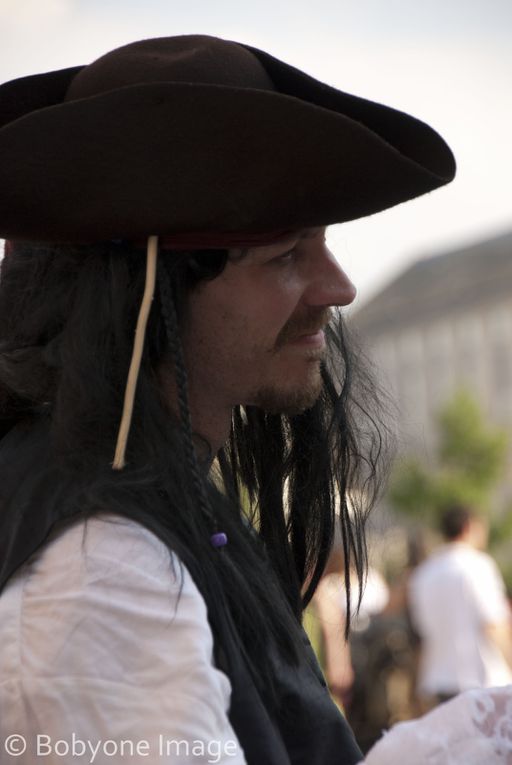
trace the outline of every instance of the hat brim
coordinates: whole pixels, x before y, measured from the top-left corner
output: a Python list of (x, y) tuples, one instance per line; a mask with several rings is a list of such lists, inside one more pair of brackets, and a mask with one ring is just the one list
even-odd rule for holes
[[(318, 103), (281, 92), (191, 83), (149, 83), (129, 86), (84, 99), (59, 103), (32, 111), (0, 128), (0, 234), (3, 238), (77, 242), (143, 238), (149, 234), (168, 235), (182, 231), (213, 232), (259, 232), (338, 223), (369, 215), (430, 191), (452, 180), (456, 169), (452, 153), (442, 139), (427, 125), (398, 111), (333, 90), (299, 73)], [(290, 82), (297, 71), (278, 62)], [(277, 60), (267, 57), (266, 67)]]

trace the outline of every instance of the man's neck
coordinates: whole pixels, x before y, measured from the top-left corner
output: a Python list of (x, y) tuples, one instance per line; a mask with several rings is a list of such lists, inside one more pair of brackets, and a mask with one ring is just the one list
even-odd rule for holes
[[(208, 463), (208, 468), (217, 453), (228, 439), (231, 425), (232, 407), (224, 401), (218, 400), (213, 391), (202, 386), (196, 387), (191, 380), (188, 390), (188, 403), (193, 434), (197, 436), (194, 441), (200, 463)], [(166, 366), (162, 366), (158, 374), (160, 384), (164, 392), (165, 397), (178, 419), (180, 419), (175, 379)]]
[[(229, 438), (231, 423), (232, 411), (231, 407), (223, 405), (219, 402), (211, 400), (209, 396), (195, 396), (192, 390), (189, 394), (189, 406), (193, 433), (199, 437), (195, 441), (199, 460), (207, 459), (210, 463)], [(208, 445), (208, 453), (204, 454), (205, 448), (204, 440)]]

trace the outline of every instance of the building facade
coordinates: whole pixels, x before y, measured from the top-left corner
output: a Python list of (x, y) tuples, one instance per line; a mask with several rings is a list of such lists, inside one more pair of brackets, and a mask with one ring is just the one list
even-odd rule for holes
[(459, 387), (464, 387), (474, 394), (486, 416), (492, 421), (512, 431), (512, 232), (457, 251), (418, 261), (409, 268), (353, 315), (351, 321), (377, 366), (383, 381), (397, 403), (399, 443), (403, 450), (428, 458), (435, 446), (436, 436), (435, 415)]

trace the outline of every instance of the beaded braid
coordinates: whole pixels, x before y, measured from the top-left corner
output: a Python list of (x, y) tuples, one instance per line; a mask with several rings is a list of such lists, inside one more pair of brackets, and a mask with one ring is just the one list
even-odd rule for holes
[(188, 398), (188, 379), (184, 361), (182, 344), (180, 338), (176, 308), (173, 290), (168, 272), (160, 259), (158, 270), (158, 280), (161, 310), (168, 342), (173, 358), (177, 385), (178, 405), (187, 464), (198, 498), (200, 509), (204, 515), (212, 522), (213, 532), (210, 538), (212, 546), (221, 548), (228, 542), (226, 533), (218, 531), (216, 518), (213, 513), (207, 496), (204, 479), (201, 474), (193, 442), (193, 433)]

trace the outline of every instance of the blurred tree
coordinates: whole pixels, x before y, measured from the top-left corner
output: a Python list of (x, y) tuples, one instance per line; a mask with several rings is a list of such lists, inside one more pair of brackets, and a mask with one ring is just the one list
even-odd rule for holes
[(435, 465), (431, 467), (426, 466), (416, 459), (401, 460), (397, 463), (391, 479), (388, 497), (392, 506), (398, 511), (426, 523), (437, 526), (439, 515), (446, 506), (455, 503), (469, 503), (481, 512), (489, 512), (491, 496), (499, 481), (505, 468), (508, 437), (506, 431), (487, 423), (477, 403), (467, 390), (459, 390), (440, 412), (437, 419), (439, 436)]
[(486, 493), (495, 486), (502, 476), (505, 464), (508, 437), (506, 431), (488, 424), (485, 420), (478, 404), (468, 391), (462, 389), (457, 392), (453, 398), (441, 412), (439, 417), (440, 433), (440, 444), (439, 455), (441, 464), (458, 474), (469, 477), (476, 489)]

